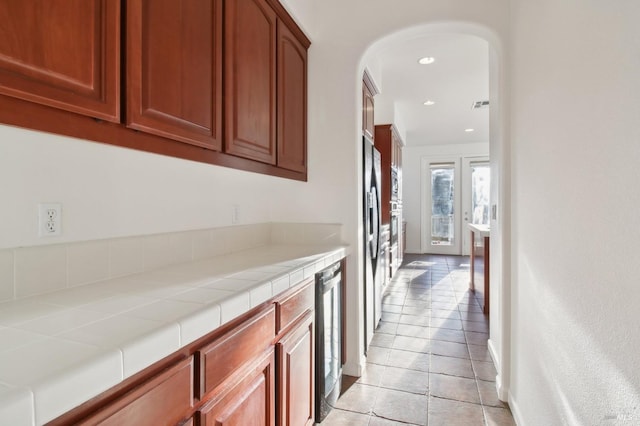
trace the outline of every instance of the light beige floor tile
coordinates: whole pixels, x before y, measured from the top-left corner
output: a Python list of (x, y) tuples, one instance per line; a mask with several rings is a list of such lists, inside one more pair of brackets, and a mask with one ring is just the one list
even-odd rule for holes
[(386, 365), (395, 367), (428, 372), (429, 370), (430, 358), (430, 354), (407, 351), (391, 349), (387, 360)]
[(395, 349), (416, 352), (427, 353), (429, 352), (430, 340), (416, 337), (406, 336), (396, 336), (392, 346), (393, 349)]
[(367, 352), (366, 357), (368, 363), (378, 364), (385, 365), (390, 353), (391, 349), (382, 347), (374, 346), (370, 346)]
[(368, 362), (366, 365), (362, 375), (358, 378), (357, 383), (370, 385), (375, 386), (379, 386), (385, 370), (387, 367), (383, 365), (376, 364)]
[(373, 335), (373, 337), (371, 341), (370, 346), (383, 347), (390, 348), (393, 344), (394, 340), (396, 336), (388, 334), (384, 334), (378, 333)]
[(380, 417), (391, 420), (420, 425), (427, 425), (428, 407), (428, 396), (424, 395), (419, 395), (398, 391), (386, 389), (381, 389), (373, 411), (374, 415)]
[(318, 423), (324, 426), (367, 426), (369, 423), (369, 415), (362, 414), (338, 409), (333, 409), (325, 419), (322, 423)]
[(509, 409), (505, 408), (483, 407), (487, 426), (516, 426), (516, 424)]
[(467, 345), (458, 343), (442, 341), (432, 340), (431, 343), (431, 353), (438, 355), (446, 356), (450, 356), (469, 359), (470, 357)]
[(380, 386), (386, 388), (412, 393), (416, 394), (427, 395), (429, 384), (429, 373), (418, 371), (394, 367), (387, 367), (380, 382)]
[(459, 343), (466, 344), (466, 336), (462, 330), (455, 330), (444, 328), (436, 328), (434, 326), (431, 330), (431, 339), (436, 340), (446, 341)]
[(480, 404), (480, 399), (475, 379), (465, 378), (431, 373), (429, 386), (431, 395), (437, 397), (466, 402)]
[(468, 344), (468, 349), (472, 360), (476, 360), (488, 362), (491, 362), (492, 360), (487, 346)]
[(495, 382), (496, 378), (497, 372), (492, 362), (472, 361), (475, 374), (478, 379), (493, 382)]
[(505, 403), (499, 400), (497, 393), (496, 384), (495, 382), (490, 382), (482, 380), (477, 380), (478, 387), (480, 395), (482, 405), (503, 408), (508, 407)]
[(417, 337), (425, 339), (430, 339), (430, 332), (429, 327), (412, 325), (406, 324), (398, 324), (396, 331), (397, 335), (413, 337)]
[[(369, 415), (373, 408), (379, 389), (377, 387), (355, 383), (342, 395), (341, 395), (336, 404), (336, 408), (360, 413)], [(333, 423), (325, 423), (330, 425)]]
[(467, 341), (467, 343), (476, 345), (487, 346), (487, 342), (489, 337), (488, 333), (473, 332), (467, 331), (466, 330), (465, 334)]
[(484, 425), (483, 411), (480, 405), (431, 397), (429, 401), (429, 407), (428, 422), (429, 426), (480, 426)]
[(431, 355), (431, 359), (430, 372), (474, 379), (475, 378), (473, 368), (470, 360), (461, 358), (449, 357), (445, 357), (437, 355)]

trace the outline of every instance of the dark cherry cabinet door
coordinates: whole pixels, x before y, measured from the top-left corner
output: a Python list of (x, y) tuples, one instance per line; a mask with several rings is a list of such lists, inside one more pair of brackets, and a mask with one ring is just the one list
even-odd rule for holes
[(241, 380), (237, 380), (233, 386), (225, 393), (215, 397), (212, 401), (196, 413), (197, 422), (198, 426), (233, 426), (246, 425), (275, 426), (274, 353), (272, 349), (267, 356), (256, 362), (254, 368), (250, 369), (250, 373), (244, 376)]
[(87, 418), (70, 423), (76, 426), (84, 426), (95, 425), (110, 426), (133, 425), (168, 425), (183, 424), (193, 404), (193, 359), (191, 357), (169, 368), (118, 399), (112, 401), (101, 409), (93, 410)]
[(129, 0), (127, 4), (127, 127), (215, 150), (220, 150), (222, 134), (222, 0)]
[(225, 7), (225, 152), (231, 154), (275, 165), (276, 161), (276, 50), (277, 20), (275, 11), (263, 0), (227, 0)]
[(313, 345), (313, 313), (310, 313), (295, 329), (290, 332), (277, 343), (278, 371), (278, 426), (309, 426), (314, 424), (314, 354)]
[(372, 92), (369, 88), (366, 83), (363, 83), (363, 104), (362, 108), (363, 112), (363, 133), (368, 137), (373, 140), (374, 138), (374, 96)]
[(120, 0), (12, 0), (0, 2), (0, 93), (25, 100), (109, 121), (119, 122), (120, 110)]
[(277, 163), (279, 167), (300, 172), (306, 172), (306, 136), (307, 92), (307, 50), (282, 21), (278, 21), (278, 72), (277, 112), (278, 116), (277, 137)]

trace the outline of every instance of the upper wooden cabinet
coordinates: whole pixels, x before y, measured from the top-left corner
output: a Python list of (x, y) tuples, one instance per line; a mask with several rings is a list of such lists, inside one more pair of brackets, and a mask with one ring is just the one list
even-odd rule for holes
[(127, 127), (215, 150), (221, 150), (222, 131), (222, 0), (190, 0), (186, 1), (164, 0), (128, 0), (127, 5), (127, 96), (126, 122)]
[[(307, 52), (310, 42), (278, 0), (11, 0), (0, 2), (0, 122), (50, 132), (271, 175), (300, 180), (307, 178)], [(89, 121), (86, 116), (102, 119)]]
[(306, 172), (306, 136), (307, 128), (306, 124), (307, 108), (307, 49), (295, 36), (292, 32), (282, 21), (278, 21), (278, 49), (277, 53), (278, 63), (277, 73), (278, 77), (277, 84), (277, 163), (279, 167), (299, 172)]
[(277, 20), (276, 13), (265, 0), (248, 0), (238, 1), (232, 0), (225, 3), (225, 152), (271, 164), (276, 164), (276, 54)]
[[(390, 223), (392, 206), (391, 203), (393, 200), (397, 204), (402, 202), (401, 188), (402, 164), (401, 152), (402, 146), (402, 141), (395, 127), (390, 124), (375, 126), (375, 147), (381, 152), (381, 199), (382, 205), (381, 220), (384, 225)], [(397, 194), (394, 196), (392, 189), (394, 177), (398, 186)]]
[(120, 116), (120, 0), (35, 0), (23, 1), (13, 0), (0, 2), (0, 20), (2, 27), (0, 38), (0, 93), (9, 96), (105, 120), (117, 122)]
[(374, 97), (376, 93), (375, 87), (369, 75), (365, 72), (363, 79), (362, 96), (362, 129), (365, 136), (373, 140), (375, 136), (374, 125)]

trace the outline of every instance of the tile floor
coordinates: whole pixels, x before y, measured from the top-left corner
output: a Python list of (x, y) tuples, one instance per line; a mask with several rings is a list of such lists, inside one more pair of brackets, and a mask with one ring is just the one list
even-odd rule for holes
[(347, 426), (426, 425), (430, 426), (485, 425), (493, 426), (516, 425), (507, 405), (498, 400), (495, 388), (495, 369), (487, 349), (488, 321), (468, 287), (469, 276), (468, 257), (460, 256), (406, 255), (403, 264), (386, 290), (383, 299), (383, 315), (368, 352), (366, 369), (361, 378), (344, 378), (342, 395), (335, 408), (321, 425), (328, 426)]

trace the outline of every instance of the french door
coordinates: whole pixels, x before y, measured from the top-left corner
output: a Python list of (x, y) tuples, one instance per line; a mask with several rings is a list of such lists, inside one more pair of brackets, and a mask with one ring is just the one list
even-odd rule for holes
[(476, 224), (489, 225), (490, 221), (490, 169), (488, 157), (464, 157), (462, 160), (462, 212), (463, 218), (462, 253), (460, 254), (466, 255), (470, 254), (471, 240), (467, 225), (469, 223)]
[(422, 253), (459, 255), (469, 253), (470, 237), (466, 223), (488, 223), (489, 215), (489, 190), (490, 186), (489, 177), (489, 161), (487, 157), (438, 157), (438, 158), (422, 158), (422, 185), (423, 189), (422, 202)]

